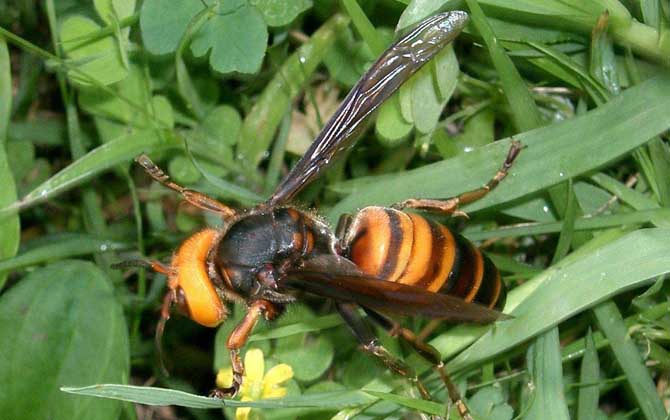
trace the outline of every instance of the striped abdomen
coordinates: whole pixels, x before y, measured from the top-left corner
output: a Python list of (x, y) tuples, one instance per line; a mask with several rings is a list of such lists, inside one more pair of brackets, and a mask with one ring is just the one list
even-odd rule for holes
[(490, 260), (467, 240), (459, 235), (455, 235), (446, 227), (413, 213), (407, 213), (389, 208), (379, 207), (366, 207), (356, 214), (352, 223), (346, 233), (347, 255), (365, 273), (390, 281), (417, 286), (430, 291), (458, 296), (469, 302), (474, 301), (493, 308), (502, 309), (505, 298), (505, 289), (498, 271)]

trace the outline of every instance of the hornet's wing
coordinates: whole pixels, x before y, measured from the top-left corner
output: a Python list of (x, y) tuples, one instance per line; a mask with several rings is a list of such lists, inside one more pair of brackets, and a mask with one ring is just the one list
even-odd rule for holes
[(397, 90), (405, 81), (459, 34), (468, 20), (467, 12), (453, 11), (440, 14), (427, 18), (390, 46), (362, 77), (349, 93), (333, 116), (325, 125), (310, 147), (270, 197), (265, 205), (272, 206), (284, 204), (289, 201), (312, 181), (344, 151), (352, 146), (367, 117)]

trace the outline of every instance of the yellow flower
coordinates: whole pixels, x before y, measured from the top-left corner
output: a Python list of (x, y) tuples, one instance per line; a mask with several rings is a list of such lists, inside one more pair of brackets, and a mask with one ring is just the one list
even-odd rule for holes
[[(286, 395), (287, 388), (279, 386), (293, 377), (293, 371), (290, 365), (284, 364), (279, 364), (273, 367), (265, 373), (264, 353), (259, 349), (253, 348), (247, 351), (244, 358), (245, 372), (243, 378), (243, 383), (240, 391), (241, 401), (251, 401), (270, 398), (280, 398)], [(231, 367), (219, 369), (216, 380), (217, 386), (221, 388), (229, 387), (232, 383), (233, 377)], [(251, 407), (241, 407), (236, 410), (236, 420), (248, 420)]]

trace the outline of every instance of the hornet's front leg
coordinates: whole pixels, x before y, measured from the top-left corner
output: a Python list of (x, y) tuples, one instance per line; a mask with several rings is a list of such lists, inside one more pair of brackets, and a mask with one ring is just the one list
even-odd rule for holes
[(224, 220), (233, 218), (236, 214), (235, 210), (229, 207), (213, 198), (206, 195), (200, 192), (188, 189), (171, 181), (168, 175), (161, 169), (146, 155), (142, 154), (134, 160), (156, 181), (168, 188), (180, 193), (184, 199), (193, 205), (201, 209), (220, 214)]
[(249, 306), (246, 314), (229, 336), (227, 340), (227, 347), (229, 350), (233, 374), (233, 381), (230, 387), (226, 388), (216, 388), (210, 392), (210, 396), (221, 399), (234, 397), (238, 393), (243, 381), (243, 377), (245, 368), (240, 356), (240, 351), (245, 345), (253, 329), (262, 315), (268, 320), (272, 320), (277, 316), (279, 312), (275, 305), (268, 301), (262, 299), (253, 301)]

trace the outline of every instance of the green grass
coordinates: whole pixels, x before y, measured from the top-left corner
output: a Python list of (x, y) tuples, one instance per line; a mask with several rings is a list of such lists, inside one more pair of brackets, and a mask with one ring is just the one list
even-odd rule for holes
[[(171, 376), (162, 375), (152, 339), (166, 280), (143, 269), (112, 270), (111, 263), (145, 256), (166, 261), (188, 234), (219, 220), (183, 204), (174, 193), (152, 183), (132, 158), (147, 152), (176, 181), (240, 208), (255, 205), (269, 195), (356, 79), (397, 34), (430, 14), (449, 9), (470, 10), (471, 22), (455, 43), (397, 91), (344, 159), (299, 196), (300, 206), (313, 208), (334, 226), (340, 215), (368, 205), (386, 205), (412, 197), (449, 197), (480, 186), (497, 171), (513, 138), (525, 146), (508, 177), (489, 196), (464, 208), (470, 220), (437, 218), (484, 248), (500, 269), (509, 291), (505, 312), (514, 317), (491, 325), (438, 325), (426, 339), (439, 351), (478, 420), (543, 419), (667, 419), (670, 402), (670, 286), (666, 280), (670, 271), (670, 29), (669, 11), (656, 1), (580, 0), (353, 1), (261, 0), (210, 1), (125, 0), (79, 4), (50, 0), (39, 4), (28, 0), (0, 5), (0, 235), (0, 367), (3, 383), (0, 410), (15, 419), (136, 419), (147, 413), (131, 404), (170, 405), (163, 418), (234, 418), (237, 407), (251, 406), (253, 419), (400, 418), (414, 411), (442, 415), (447, 395), (437, 375), (412, 351), (380, 331), (383, 344), (421, 374), (436, 401), (419, 400), (407, 382), (389, 373), (379, 362), (362, 352), (328, 302), (312, 297), (290, 306), (278, 321), (258, 324), (247, 346), (263, 350), (266, 368), (283, 363), (293, 366), (285, 398), (244, 402), (206, 398), (217, 371), (230, 365), (224, 342), (245, 309), (238, 304), (218, 330), (205, 330), (174, 312), (162, 344)], [(403, 319), (404, 325), (419, 333), (429, 324), (426, 319)]]

